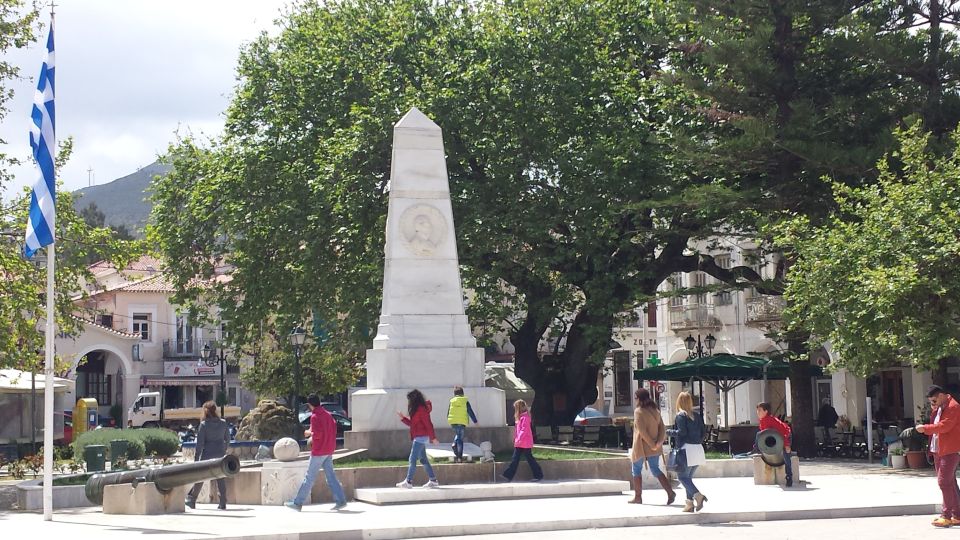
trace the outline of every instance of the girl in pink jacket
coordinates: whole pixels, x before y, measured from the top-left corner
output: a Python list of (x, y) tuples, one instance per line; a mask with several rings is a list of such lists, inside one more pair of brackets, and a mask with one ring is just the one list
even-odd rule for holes
[(532, 455), (533, 436), (530, 416), (526, 402), (521, 399), (514, 402), (515, 416), (515, 447), (510, 465), (502, 476), (507, 482), (511, 481), (516, 473), (521, 457), (525, 457), (527, 462), (531, 469), (534, 483), (543, 479), (543, 471)]

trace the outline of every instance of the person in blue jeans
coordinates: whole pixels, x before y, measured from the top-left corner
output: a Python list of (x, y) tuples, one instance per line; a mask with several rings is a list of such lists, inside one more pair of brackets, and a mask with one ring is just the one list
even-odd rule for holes
[(411, 449), (407, 474), (404, 480), (397, 484), (398, 488), (408, 489), (413, 487), (412, 483), (418, 460), (422, 463), (428, 476), (428, 481), (422, 487), (427, 488), (435, 488), (439, 485), (426, 453), (426, 446), (428, 442), (436, 444), (437, 439), (430, 415), (432, 408), (432, 403), (426, 399), (419, 390), (414, 389), (407, 394), (408, 402), (408, 416), (399, 411), (397, 413), (403, 423), (410, 427)]
[(336, 422), (329, 413), (322, 407), (320, 397), (314, 394), (308, 396), (307, 404), (312, 413), (310, 424), (310, 429), (305, 432), (306, 436), (311, 438), (311, 452), (306, 475), (293, 501), (286, 502), (285, 507), (300, 511), (310, 495), (311, 490), (321, 468), (324, 472), (327, 484), (333, 496), (335, 503), (331, 510), (338, 511), (346, 506), (347, 502), (341, 486), (335, 474), (332, 459), (332, 455), (336, 447)]
[(475, 424), (478, 422), (477, 418), (467, 398), (465, 397), (463, 387), (458, 385), (454, 387), (454, 396), (450, 401), (448, 408), (448, 421), (454, 433), (454, 439), (451, 446), (455, 455), (454, 461), (457, 463), (463, 463), (464, 441), (465, 429), (469, 419)]
[(686, 467), (677, 470), (678, 479), (685, 489), (686, 497), (684, 512), (701, 511), (704, 502), (708, 500), (693, 483), (693, 477), (699, 465), (705, 464), (706, 460), (702, 444), (704, 429), (702, 417), (694, 412), (692, 396), (687, 392), (681, 392), (678, 396), (676, 406), (678, 413), (675, 419), (674, 428), (666, 430), (667, 434), (675, 438), (675, 447), (681, 448), (685, 455)]

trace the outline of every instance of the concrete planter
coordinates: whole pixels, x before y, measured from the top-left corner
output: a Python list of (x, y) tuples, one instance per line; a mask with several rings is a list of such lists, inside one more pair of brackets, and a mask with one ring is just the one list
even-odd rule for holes
[[(68, 486), (53, 486), (53, 509), (96, 506), (86, 498), (84, 490), (86, 486), (82, 485)], [(17, 485), (17, 503), (20, 510), (30, 511), (43, 510), (43, 490), (40, 478), (23, 482)]]
[(907, 469), (906, 455), (890, 455), (891, 464), (893, 469)]

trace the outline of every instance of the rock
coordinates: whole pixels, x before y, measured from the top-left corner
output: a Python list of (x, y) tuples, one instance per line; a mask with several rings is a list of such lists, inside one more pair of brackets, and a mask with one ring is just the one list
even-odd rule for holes
[(299, 455), (300, 448), (298, 442), (292, 438), (288, 437), (284, 437), (276, 442), (273, 447), (273, 454), (275, 459), (284, 462), (295, 461)]

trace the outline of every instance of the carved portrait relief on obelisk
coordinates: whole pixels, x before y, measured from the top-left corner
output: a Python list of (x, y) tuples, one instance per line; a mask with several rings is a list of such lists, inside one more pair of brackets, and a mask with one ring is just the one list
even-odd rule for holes
[(408, 250), (416, 256), (427, 257), (433, 256), (442, 245), (446, 238), (448, 225), (441, 212), (436, 208), (427, 204), (417, 204), (408, 208), (400, 216), (400, 229), (402, 242)]

